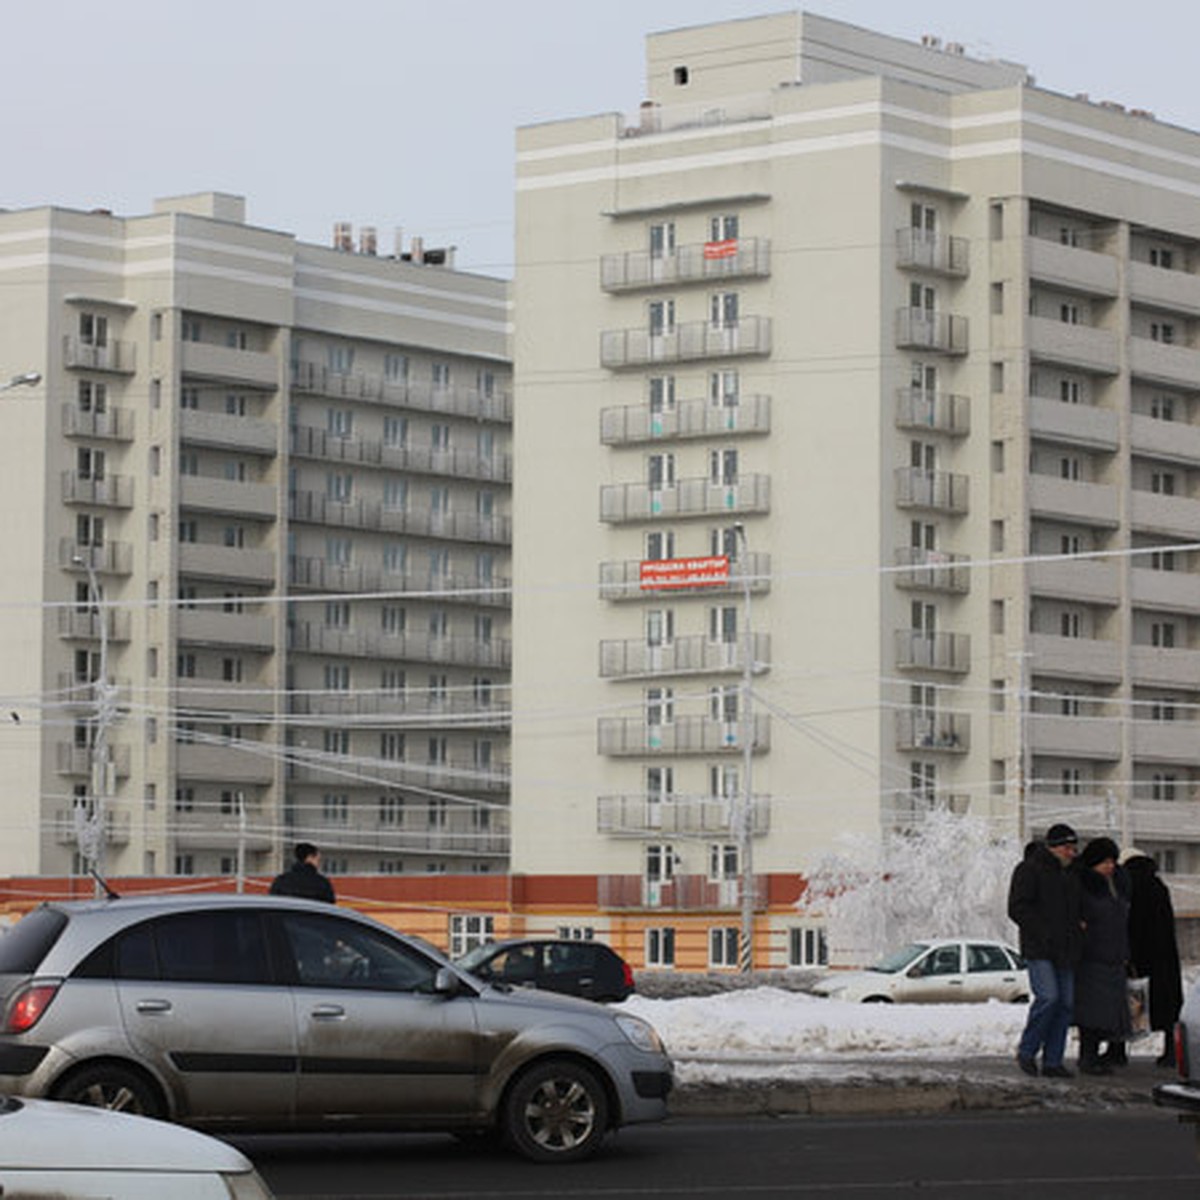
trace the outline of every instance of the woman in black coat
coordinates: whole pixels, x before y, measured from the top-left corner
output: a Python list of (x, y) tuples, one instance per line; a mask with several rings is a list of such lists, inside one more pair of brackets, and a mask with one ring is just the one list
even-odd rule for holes
[(1173, 1066), (1173, 1030), (1183, 1002), (1180, 961), (1176, 938), (1175, 918), (1169, 890), (1158, 876), (1156, 863), (1140, 851), (1131, 850), (1121, 857), (1131, 885), (1129, 924), (1130, 953), (1135, 975), (1149, 979), (1150, 1028), (1164, 1033), (1163, 1053), (1158, 1060), (1158, 1065)]
[(1129, 1035), (1130, 1022), (1127, 992), (1127, 966), (1129, 958), (1128, 916), (1129, 912), (1128, 884), (1124, 871), (1118, 871), (1118, 847), (1111, 839), (1103, 837), (1090, 840), (1073, 869), (1079, 872), (1081, 888), (1081, 914), (1084, 924), (1084, 953), (1075, 980), (1075, 1021), (1079, 1028), (1079, 1069), (1085, 1074), (1111, 1074), (1112, 1068), (1099, 1057), (1100, 1041), (1121, 1042)]

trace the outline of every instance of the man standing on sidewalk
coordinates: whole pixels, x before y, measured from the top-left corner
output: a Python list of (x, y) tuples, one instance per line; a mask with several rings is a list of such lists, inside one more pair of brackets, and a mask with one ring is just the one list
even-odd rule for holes
[(1038, 1075), (1038, 1056), (1041, 1052), (1041, 1075), (1063, 1079), (1073, 1074), (1063, 1063), (1067, 1033), (1071, 1023), (1074, 998), (1074, 971), (1082, 953), (1083, 937), (1079, 878), (1070, 868), (1077, 851), (1077, 834), (1068, 824), (1052, 824), (1043, 841), (1029, 844), (1023, 861), (1014, 869), (1010, 884), (1007, 914), (1019, 928), (1021, 953), (1026, 961), (1033, 997), (1017, 1054), (1018, 1065), (1028, 1075)]
[(271, 895), (289, 896), (332, 903), (336, 903), (334, 889), (328, 878), (320, 872), (320, 852), (316, 846), (308, 842), (299, 842), (294, 849), (294, 861), (287, 870), (275, 877), (269, 889)]

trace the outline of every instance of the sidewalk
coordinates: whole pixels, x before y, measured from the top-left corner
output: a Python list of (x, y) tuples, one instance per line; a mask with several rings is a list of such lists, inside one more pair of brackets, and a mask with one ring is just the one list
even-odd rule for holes
[(1109, 1076), (1080, 1076), (1066, 1080), (1032, 1078), (1021, 1073), (1013, 1059), (990, 1057), (933, 1064), (882, 1058), (801, 1063), (775, 1060), (696, 1058), (677, 1061), (677, 1086), (670, 1099), (670, 1113), (683, 1116), (802, 1115), (842, 1116), (859, 1115), (926, 1115), (958, 1111), (1012, 1111), (1036, 1109), (1065, 1111), (1150, 1106), (1153, 1085), (1177, 1078), (1173, 1070), (1156, 1067), (1151, 1058), (1138, 1058)]

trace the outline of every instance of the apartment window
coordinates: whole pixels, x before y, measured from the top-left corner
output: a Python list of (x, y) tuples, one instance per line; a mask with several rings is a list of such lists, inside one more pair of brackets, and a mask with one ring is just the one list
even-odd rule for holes
[(1161, 322), (1157, 321), (1150, 324), (1150, 339), (1165, 344), (1173, 344), (1176, 340), (1176, 328), (1173, 322)]
[(435, 422), (430, 427), (430, 442), (432, 450), (436, 452), (444, 452), (450, 449), (451, 441), (451, 430), (448, 424)]
[(672, 968), (675, 964), (675, 929), (671, 927), (652, 927), (645, 930), (645, 965), (649, 968)]
[(493, 518), (495, 507), (495, 493), (490, 490), (484, 489), (476, 492), (476, 515), (486, 521)]
[(185, 853), (179, 853), (174, 856), (174, 874), (181, 876), (192, 876), (195, 872), (194, 855)]
[(652, 648), (659, 648), (671, 645), (674, 640), (674, 611), (669, 609), (651, 609), (646, 612), (644, 625), (646, 645)]
[(650, 561), (662, 561), (674, 558), (675, 552), (675, 536), (673, 531), (667, 530), (655, 530), (647, 533), (645, 540), (645, 558)]
[(709, 395), (710, 403), (715, 407), (733, 408), (739, 404), (740, 380), (739, 372), (735, 370), (711, 372), (709, 378)]
[(449, 919), (450, 944), (449, 955), (452, 959), (458, 957), (477, 946), (494, 941), (494, 919), (491, 915), (473, 914), (452, 914)]
[(326, 430), (331, 437), (339, 439), (349, 439), (353, 434), (353, 412), (347, 409), (335, 408), (329, 408), (326, 415)]
[(1060, 778), (1060, 789), (1063, 795), (1070, 796), (1078, 796), (1082, 794), (1083, 777), (1081, 769), (1077, 767), (1070, 767), (1061, 769)]
[(327, 628), (345, 630), (350, 628), (351, 622), (351, 609), (349, 601), (326, 601), (324, 608), (324, 623)]
[(1174, 268), (1174, 257), (1172, 248), (1153, 246), (1149, 250), (1149, 261), (1150, 265), (1170, 270)]
[(89, 312), (80, 312), (79, 317), (79, 339), (83, 344), (91, 346), (102, 347), (108, 345), (108, 322), (107, 317)]
[(199, 343), (202, 339), (202, 324), (198, 318), (185, 316), (181, 321), (181, 340), (185, 342)]
[(248, 470), (247, 463), (240, 459), (224, 460), (223, 469), (223, 474), (226, 481), (233, 482), (245, 482), (248, 477)]
[(174, 811), (178, 813), (189, 813), (195, 810), (195, 796), (194, 787), (176, 787), (174, 802)]
[(649, 255), (651, 259), (657, 260), (673, 256), (676, 250), (676, 229), (673, 221), (667, 221), (650, 224), (648, 232), (648, 239)]
[(247, 400), (245, 395), (229, 393), (225, 397), (225, 411), (226, 415), (238, 417), (245, 417), (247, 414)]
[(326, 478), (326, 498), (335, 503), (347, 504), (351, 502), (353, 491), (353, 476), (347, 472), (328, 472)]
[(245, 545), (245, 527), (238, 525), (224, 526), (222, 539), (224, 546), (230, 548), (243, 548)]
[(676, 406), (676, 380), (674, 375), (650, 377), (648, 381), (648, 402), (651, 413), (660, 413), (674, 410)]
[(219, 809), (222, 815), (233, 815), (240, 811), (242, 798), (240, 794), (228, 789), (223, 789), (220, 794)]
[(1152, 700), (1150, 706), (1150, 719), (1154, 721), (1172, 722), (1176, 720), (1176, 701), (1170, 697), (1163, 697)]
[(738, 481), (738, 451), (733, 448), (723, 450), (711, 450), (709, 454), (709, 470), (710, 482), (717, 486), (735, 486)]
[(407, 356), (399, 353), (389, 352), (384, 355), (384, 378), (390, 382), (400, 382), (407, 381), (409, 372), (409, 360)]
[(403, 511), (407, 503), (408, 492), (406, 479), (399, 477), (388, 477), (384, 482), (383, 502), (384, 508), (393, 511)]
[(736, 879), (739, 872), (739, 855), (737, 845), (732, 843), (722, 844), (718, 843), (709, 845), (708, 866), (708, 877), (711, 882), (718, 882)]
[(476, 373), (476, 390), (481, 397), (485, 398), (492, 398), (495, 393), (495, 376), (492, 371), (480, 369)]
[[(445, 765), (448, 760), (448, 740), (444, 737), (433, 737), (428, 739), (427, 746), (427, 763), (431, 765)], [(445, 824), (445, 801), (441, 801), (441, 806), (437, 811), (441, 813), (439, 824)]]
[(451, 493), (449, 487), (445, 485), (434, 485), (429, 488), (429, 505), (431, 514), (434, 518), (443, 517), (449, 514), (451, 509)]
[(710, 218), (709, 225), (709, 240), (714, 242), (729, 240), (736, 240), (739, 236), (739, 216), (735, 214), (719, 214)]
[(651, 337), (662, 337), (673, 333), (675, 328), (675, 303), (674, 299), (651, 300), (647, 306), (648, 326), (648, 332)]
[(732, 564), (738, 560), (740, 545), (740, 538), (737, 528), (733, 526), (713, 528), (709, 530), (709, 553), (714, 556), (726, 556)]
[(1080, 638), (1082, 634), (1082, 622), (1080, 612), (1072, 610), (1060, 612), (1060, 636), (1067, 638)]
[(1177, 798), (1177, 776), (1172, 773), (1157, 772), (1152, 776), (1151, 785), (1151, 798), (1156, 801), (1165, 802), (1174, 802)]
[(1151, 397), (1150, 412), (1153, 418), (1166, 421), (1174, 421), (1176, 417), (1175, 397), (1168, 395), (1156, 394)]
[(327, 360), (328, 368), (331, 373), (343, 375), (350, 374), (353, 368), (355, 351), (353, 347), (343, 344), (334, 344), (327, 347)]
[(1059, 696), (1059, 707), (1060, 715), (1067, 716), (1076, 717), (1080, 716), (1081, 710), (1081, 703), (1080, 696), (1075, 693), (1065, 692)]
[(476, 582), (483, 586), (491, 586), (494, 580), (495, 566), (495, 558), (493, 554), (485, 551), (477, 553), (475, 557), (475, 574)]
[(1152, 570), (1169, 571), (1176, 570), (1177, 561), (1175, 551), (1170, 550), (1164, 551), (1151, 551), (1150, 564)]
[(341, 537), (331, 537), (326, 540), (326, 560), (331, 567), (350, 567), (352, 560), (352, 543), (349, 538)]
[(383, 549), (382, 561), (384, 571), (391, 574), (403, 574), (407, 567), (408, 548), (405, 543), (395, 542), (388, 542)]
[(194, 411), (200, 409), (200, 389), (196, 387), (183, 387), (180, 392), (180, 405), (181, 409)]
[(248, 348), (249, 341), (247, 333), (244, 329), (235, 329), (226, 330), (225, 339), (225, 346), (232, 349), (245, 350)]
[(394, 731), (386, 731), (380, 734), (380, 759), (398, 761), (404, 759), (406, 750), (405, 735)]
[(824, 927), (818, 926), (791, 927), (788, 932), (788, 967), (821, 967), (828, 965), (828, 951), (826, 931)]
[(1169, 875), (1175, 873), (1177, 869), (1177, 855), (1174, 849), (1163, 849), (1151, 852), (1151, 856), (1155, 862), (1160, 873)]
[(77, 473), (80, 479), (98, 481), (104, 481), (106, 474), (106, 456), (104, 451), (81, 446), (77, 452), (76, 460), (77, 464)]
[(739, 320), (739, 292), (720, 292), (710, 296), (709, 311), (710, 326), (715, 329), (733, 329), (737, 327)]
[(1174, 472), (1160, 471), (1153, 471), (1151, 475), (1151, 492), (1166, 496), (1172, 496), (1176, 494), (1176, 476)]
[(385, 604), (381, 609), (381, 631), (392, 636), (399, 636), (404, 634), (406, 630), (406, 609), (402, 606), (391, 604)]
[(383, 440), (385, 445), (393, 447), (401, 447), (407, 444), (409, 427), (407, 418), (389, 415), (384, 417), (383, 426)]
[(77, 389), (77, 404), (80, 411), (100, 414), (107, 411), (107, 386), (102, 382), (87, 380), (80, 380)]
[(349, 665), (344, 663), (326, 663), (323, 670), (324, 686), (326, 691), (349, 692), (351, 684), (351, 673)]
[(1062, 534), (1060, 537), (1060, 553), (1064, 555), (1076, 555), (1082, 552), (1082, 543), (1079, 534)]
[(1176, 644), (1176, 635), (1177, 631), (1175, 622), (1154, 622), (1151, 626), (1151, 646), (1161, 648), (1174, 648)]
[(1080, 311), (1078, 305), (1072, 302), (1062, 302), (1059, 308), (1059, 317), (1061, 322), (1073, 325), (1080, 324)]
[(194, 653), (186, 652), (180, 652), (177, 656), (177, 666), (176, 675), (180, 678), (192, 678), (196, 676), (197, 670), (197, 661)]
[(404, 798), (397, 794), (385, 794), (378, 797), (378, 824), (392, 826), (402, 826), (404, 822)]
[(738, 607), (733, 604), (709, 608), (708, 633), (708, 640), (713, 643), (736, 644), (738, 639)]
[(709, 966), (714, 968), (725, 967), (733, 967), (738, 965), (738, 952), (739, 932), (736, 926), (729, 927), (712, 927), (709, 931)]
[(1080, 384), (1078, 380), (1064, 378), (1059, 380), (1059, 400), (1065, 403), (1076, 404), (1080, 403), (1081, 395)]
[(323, 733), (322, 745), (324, 753), (329, 755), (348, 756), (350, 752), (350, 734), (348, 730), (340, 729), (325, 729)]
[(669, 844), (648, 843), (644, 850), (644, 878), (651, 883), (669, 882), (673, 879), (676, 860), (675, 849)]
[(197, 739), (197, 724), (193, 721), (178, 721), (175, 727), (175, 740), (177, 744), (194, 744)]
[(913, 798), (924, 802), (927, 807), (932, 807), (935, 801), (937, 786), (937, 763), (925, 761), (914, 761), (910, 764), (909, 775), (909, 782), (910, 792)]
[(78, 514), (76, 518), (76, 542), (79, 547), (100, 547), (104, 546), (105, 525), (103, 516), (87, 514)]
[(244, 736), (243, 732), (243, 728), (240, 724), (232, 723), (229, 723), (220, 725), (219, 732), (219, 737), (220, 741), (227, 744), (231, 744), (242, 741)]
[(476, 706), (483, 709), (490, 708), (493, 701), (493, 692), (494, 688), (493, 681), (487, 677), (475, 677), (472, 682), (472, 688), (473, 700)]
[(348, 812), (349, 806), (347, 794), (327, 793), (322, 796), (322, 806), (321, 810), (322, 820), (325, 824), (346, 824), (348, 820)]
[(242, 682), (244, 673), (244, 661), (238, 657), (224, 657), (222, 661), (222, 679), (226, 682)]
[(673, 706), (674, 698), (673, 689), (669, 688), (654, 687), (646, 689), (645, 696), (645, 702), (646, 722), (648, 726), (655, 727), (670, 724), (673, 720)]
[(449, 387), (451, 380), (451, 369), (448, 363), (434, 361), (431, 366), (432, 383), (435, 388), (445, 388)]
[(390, 667), (386, 667), (381, 670), (380, 677), (380, 690), (386, 695), (393, 696), (402, 696), (406, 690), (406, 674), (404, 670)]
[(449, 575), (451, 562), (449, 548), (436, 546), (429, 550), (428, 557), (430, 579), (441, 581)]
[(183, 543), (195, 543), (199, 541), (198, 532), (198, 522), (194, 519), (182, 519), (179, 523), (179, 540)]
[(1061, 456), (1059, 462), (1060, 478), (1071, 481), (1079, 481), (1081, 477), (1081, 459), (1076, 455)]
[(493, 635), (493, 619), (490, 615), (476, 614), (474, 618), (474, 632), (475, 640), (482, 644), (490, 643)]
[(647, 480), (649, 488), (652, 492), (675, 486), (675, 457), (673, 453), (660, 453), (647, 456)]
[(1083, 241), (1082, 231), (1078, 227), (1068, 226), (1059, 226), (1059, 242), (1063, 245), (1077, 248), (1081, 246)]
[(181, 585), (178, 590), (178, 600), (180, 609), (194, 610), (197, 606), (196, 602), (198, 598), (198, 590), (195, 585)]

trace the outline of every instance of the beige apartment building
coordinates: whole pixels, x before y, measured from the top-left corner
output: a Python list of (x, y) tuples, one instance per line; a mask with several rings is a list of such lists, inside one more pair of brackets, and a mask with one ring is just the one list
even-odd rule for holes
[(0, 382), (33, 371), (40, 381), (8, 387), (1, 398), (0, 481), (7, 519), (2, 533), (3, 795), (0, 875), (79, 872), (95, 862), (112, 875), (274, 872), (294, 838), (312, 838), (333, 872), (497, 872), (507, 868), (511, 422), (509, 285), (452, 269), (450, 250), (378, 253), (374, 230), (340, 227), (329, 249), (247, 223), (240, 196), (204, 194), (158, 201), (151, 214), (133, 217), (50, 208), (0, 213)]
[[(522, 128), (517, 157), (515, 604), (513, 870), (596, 874), (601, 909), (644, 917), (647, 965), (668, 965), (676, 935), (691, 922), (706, 925), (709, 966), (731, 964), (746, 846), (763, 913), (761, 876), (807, 870), (846, 833), (879, 836), (939, 807), (982, 815), (1025, 836), (1065, 819), (1087, 834), (1107, 830), (1151, 853), (1181, 889), (1200, 867), (1200, 134), (1156, 121), (1151, 113), (1041, 89), (1022, 66), (978, 59), (933, 37), (913, 44), (797, 11), (649, 36), (645, 100), (634, 115), (607, 114)], [(815, 953), (801, 921), (781, 919), (764, 934), (757, 963), (784, 965)]]

